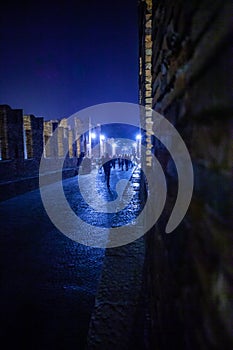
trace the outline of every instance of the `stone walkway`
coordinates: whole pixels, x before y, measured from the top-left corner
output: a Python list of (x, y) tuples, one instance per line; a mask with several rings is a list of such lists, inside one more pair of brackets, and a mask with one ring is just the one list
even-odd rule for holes
[[(89, 325), (88, 348), (94, 348), (98, 345), (100, 349), (118, 349), (111, 343), (113, 338), (119, 349), (125, 349), (131, 341), (135, 318), (139, 304), (142, 275), (144, 245), (142, 239), (126, 246), (110, 249), (92, 248), (73, 241), (62, 234), (50, 221), (42, 205), (39, 190), (35, 190), (0, 203), (1, 235), (0, 255), (1, 277), (1, 317), (3, 339), (7, 341), (10, 350), (13, 341), (12, 334), (17, 338), (18, 345), (26, 349), (44, 350), (53, 348), (60, 349), (84, 349), (86, 345), (86, 338)], [(71, 208), (86, 220), (104, 227), (110, 227), (120, 225), (133, 218), (140, 209), (140, 204), (137, 198), (137, 170), (134, 169), (133, 180), (135, 195), (126, 211), (104, 215), (96, 213), (84, 202), (77, 186), (77, 176), (63, 181), (63, 188)], [(94, 183), (91, 179), (96, 178), (97, 187), (103, 198), (109, 201), (116, 199), (117, 195), (115, 188), (116, 182), (123, 178), (128, 179), (132, 176), (131, 172), (121, 171), (117, 169), (112, 172), (111, 192), (107, 190), (103, 175), (96, 176), (96, 172), (84, 176), (88, 183)], [(48, 191), (56, 194), (57, 184), (48, 185)], [(90, 187), (87, 186), (86, 195), (90, 194)], [(107, 327), (107, 317), (111, 324), (111, 328)]]
[[(87, 350), (98, 349), (124, 350), (135, 349), (144, 349), (143, 338), (143, 321), (142, 317), (144, 305), (142, 286), (143, 284), (144, 248), (144, 240), (142, 236), (136, 241), (124, 246), (108, 249), (106, 251), (100, 284), (95, 302), (95, 306), (90, 323)], [(140, 209), (140, 196), (139, 191), (140, 169), (135, 169), (131, 181), (131, 185), (135, 189), (136, 195), (131, 205), (134, 206), (132, 211), (129, 210), (120, 212), (116, 214), (113, 221), (117, 223), (121, 222), (130, 216), (136, 216), (135, 203)]]

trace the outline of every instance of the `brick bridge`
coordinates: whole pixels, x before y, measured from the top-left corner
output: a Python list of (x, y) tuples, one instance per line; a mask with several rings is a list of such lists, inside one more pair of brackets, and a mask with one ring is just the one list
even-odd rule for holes
[[(139, 101), (147, 110), (142, 123), (150, 122), (152, 108), (162, 114), (176, 127), (186, 144), (192, 159), (195, 180), (193, 197), (188, 211), (183, 221), (171, 235), (164, 234), (164, 229), (177, 195), (177, 178), (166, 149), (153, 138), (153, 127), (146, 130), (147, 145), (160, 161), (167, 179), (168, 195), (165, 208), (157, 224), (142, 238), (126, 246), (108, 250), (86, 248), (71, 241), (54, 228), (44, 211), (37, 188), (39, 160), (43, 151), (43, 143), (53, 130), (54, 122), (46, 122), (33, 116), (24, 116), (22, 110), (13, 110), (8, 106), (0, 106), (1, 152), (0, 170), (1, 176), (1, 199), (13, 198), (1, 203), (2, 240), (1, 259), (3, 290), (1, 297), (4, 336), (9, 344), (15, 332), (20, 344), (29, 349), (147, 349), (167, 350), (172, 348), (188, 350), (205, 349), (231, 349), (233, 344), (232, 333), (233, 320), (232, 307), (232, 227), (231, 223), (232, 163), (231, 133), (232, 129), (232, 31), (230, 21), (233, 6), (229, 0), (208, 1), (139, 0)], [(65, 168), (70, 177), (64, 185), (75, 207), (79, 201), (74, 193), (77, 177), (73, 177), (77, 156), (83, 146), (75, 144), (66, 160)], [(59, 125), (61, 129), (55, 152), (61, 156), (63, 141), (72, 144), (73, 137), (64, 121)], [(145, 199), (143, 182), (135, 203), (141, 205)], [(52, 149), (50, 154), (44, 155), (52, 163), (54, 154)], [(32, 189), (36, 190), (21, 196), (15, 196)], [(134, 177), (135, 168), (130, 176), (132, 185)], [(56, 184), (51, 184), (50, 189), (56, 191)], [(116, 177), (121, 175), (120, 171), (115, 170)], [(102, 194), (106, 190), (102, 182)], [(136, 208), (131, 211), (136, 215)]]

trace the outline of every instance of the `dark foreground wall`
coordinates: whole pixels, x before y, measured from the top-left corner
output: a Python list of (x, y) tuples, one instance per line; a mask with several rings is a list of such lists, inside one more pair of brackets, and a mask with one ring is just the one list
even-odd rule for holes
[(152, 107), (166, 117), (177, 129), (186, 143), (192, 158), (195, 180), (195, 186), (192, 201), (186, 217), (176, 230), (170, 235), (164, 234), (164, 228), (176, 198), (177, 184), (163, 151), (156, 150), (157, 157), (162, 161), (168, 179), (169, 193), (165, 211), (156, 226), (146, 235), (147, 253), (147, 278), (150, 349), (230, 349), (232, 345), (233, 316), (232, 311), (232, 241), (231, 218), (232, 178), (231, 168), (232, 156), (231, 145), (232, 123), (232, 36), (230, 20), (232, 11), (231, 1), (214, 1), (205, 0), (199, 1), (155, 0), (153, 4), (152, 21)]

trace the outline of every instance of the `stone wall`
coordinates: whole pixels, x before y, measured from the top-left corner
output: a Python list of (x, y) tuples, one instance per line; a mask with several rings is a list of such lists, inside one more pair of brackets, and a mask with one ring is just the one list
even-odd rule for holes
[[(152, 107), (167, 118), (178, 130), (186, 144), (191, 155), (194, 171), (194, 194), (188, 211), (183, 221), (172, 234), (165, 234), (164, 229), (175, 202), (178, 184), (175, 171), (171, 171), (171, 160), (168, 153), (154, 141), (155, 152), (162, 165), (168, 181), (168, 196), (165, 209), (158, 223), (146, 236), (146, 265), (147, 273), (146, 282), (148, 294), (149, 341), (151, 349), (231, 349), (233, 344), (232, 333), (233, 326), (232, 303), (232, 236), (231, 232), (232, 160), (231, 136), (232, 132), (232, 33), (230, 20), (232, 11), (231, 1), (209, 0), (196, 1), (174, 0), (155, 0), (152, 6), (152, 62), (151, 71), (152, 77), (151, 88)], [(145, 91), (140, 78), (140, 88), (142, 105), (145, 98)], [(142, 39), (143, 28), (141, 28), (140, 52), (146, 51)], [(145, 11), (145, 1), (141, 1), (141, 10)], [(146, 23), (140, 20), (141, 27)]]
[[(77, 156), (79, 156), (75, 150), (77, 147), (72, 130), (67, 126), (67, 120), (63, 119), (59, 125), (59, 121), (46, 121), (45, 123), (43, 118), (39, 118), (32, 115), (24, 115), (22, 109), (12, 109), (6, 105), (1, 105), (0, 108), (0, 193), (0, 200), (4, 200), (28, 191), (38, 188), (39, 184), (39, 169), (41, 157), (45, 157), (46, 165), (47, 163), (51, 172), (56, 172), (58, 168), (58, 164), (62, 158), (66, 157), (63, 166), (63, 177), (75, 176), (77, 168)], [(44, 151), (44, 146), (56, 128), (58, 127), (57, 139), (53, 140), (53, 144), (49, 146)], [(43, 174), (48, 182), (52, 182), (55, 177), (51, 174)], [(69, 142), (69, 151), (67, 157), (64, 153), (64, 149), (67, 148)]]

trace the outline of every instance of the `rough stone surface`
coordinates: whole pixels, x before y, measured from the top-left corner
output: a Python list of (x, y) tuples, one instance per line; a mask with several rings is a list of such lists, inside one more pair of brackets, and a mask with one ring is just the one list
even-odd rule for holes
[[(104, 249), (91, 248), (77, 243), (69, 239), (53, 226), (44, 210), (38, 189), (0, 203), (0, 215), (1, 223), (0, 248), (1, 284), (0, 300), (1, 312), (0, 318), (1, 326), (1, 337), (5, 349), (14, 349), (16, 341), (18, 348), (31, 350), (52, 349), (85, 349), (89, 322), (94, 304), (104, 258)], [(80, 196), (74, 190), (74, 183), (78, 179), (72, 178), (64, 181), (64, 187), (71, 197)], [(57, 183), (47, 186), (52, 191), (56, 191)]]
[[(153, 108), (165, 116), (177, 129), (186, 143), (192, 159), (195, 181), (193, 197), (190, 207), (183, 221), (171, 235), (165, 235), (164, 229), (175, 202), (178, 184), (175, 171), (172, 171), (171, 160), (168, 153), (156, 142), (154, 149), (167, 177), (168, 197), (164, 212), (157, 224), (146, 236), (146, 280), (148, 300), (148, 310), (150, 329), (150, 349), (169, 349), (173, 348), (189, 350), (204, 349), (229, 349), (233, 347), (232, 329), (233, 325), (232, 304), (232, 218), (232, 148), (231, 144), (232, 122), (232, 30), (231, 21), (232, 5), (230, 1), (167, 1), (153, 1), (152, 34), (153, 43), (152, 52), (152, 91), (151, 95)], [(139, 79), (143, 102), (145, 97), (144, 82)], [(143, 43), (143, 27), (140, 27), (141, 39), (139, 43)], [(141, 45), (140, 52), (148, 50)], [(145, 74), (142, 67), (141, 77)], [(145, 25), (141, 20), (140, 25)]]
[[(144, 332), (145, 302), (143, 294), (144, 245), (145, 245), (143, 237), (125, 246), (108, 249), (106, 251), (101, 278), (95, 302), (95, 305), (90, 324), (87, 349), (113, 349), (117, 350), (124, 349), (145, 349), (144, 336)], [(123, 210), (121, 214), (116, 214), (112, 221), (122, 225), (129, 220), (138, 215), (137, 210), (134, 209), (131, 214)], [(142, 205), (141, 201), (140, 192), (137, 190), (134, 200), (134, 206), (140, 207)], [(131, 180), (132, 187), (135, 181), (138, 185), (138, 176), (140, 176), (140, 170), (135, 170)]]
[[(76, 125), (73, 131), (67, 126), (67, 119), (62, 119), (60, 125), (58, 120), (44, 122), (44, 118), (39, 118), (32, 115), (23, 115), (23, 109), (12, 109), (7, 105), (0, 105), (0, 201), (1, 201), (37, 188), (39, 183), (39, 173), (40, 159), (45, 157), (45, 161), (51, 171), (57, 171), (57, 163), (62, 159), (63, 169), (63, 177), (65, 178), (74, 176), (77, 169), (77, 157), (80, 157), (81, 147), (81, 141), (75, 141), (74, 132), (78, 134), (78, 128)], [(54, 138), (50, 145), (49, 138), (57, 126), (58, 132), (57, 139)], [(43, 175), (48, 177), (48, 183), (53, 181), (53, 176), (47, 173)], [(64, 153), (65, 146), (69, 151), (66, 157)], [(87, 137), (85, 133), (83, 140)], [(81, 149), (85, 152), (85, 148)]]

